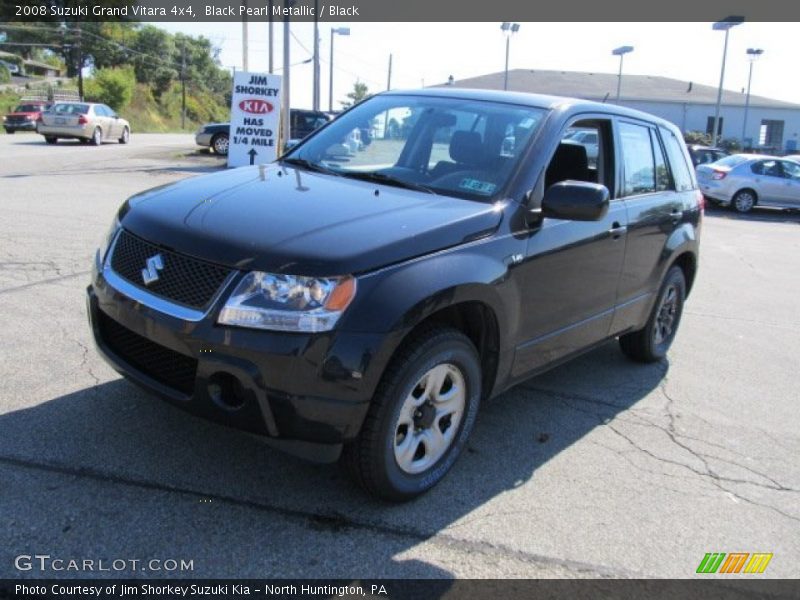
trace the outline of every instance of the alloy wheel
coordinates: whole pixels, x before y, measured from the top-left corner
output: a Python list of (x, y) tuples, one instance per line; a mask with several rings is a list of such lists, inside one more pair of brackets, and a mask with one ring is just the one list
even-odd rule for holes
[(679, 307), (679, 292), (677, 286), (671, 285), (664, 290), (654, 324), (654, 341), (657, 345), (662, 343), (670, 337), (673, 333)]

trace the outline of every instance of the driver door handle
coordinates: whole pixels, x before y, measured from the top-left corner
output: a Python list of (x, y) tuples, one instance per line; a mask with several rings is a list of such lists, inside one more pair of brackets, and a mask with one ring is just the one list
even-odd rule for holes
[(618, 239), (627, 232), (627, 226), (622, 225), (618, 222), (614, 222), (608, 232), (614, 239)]

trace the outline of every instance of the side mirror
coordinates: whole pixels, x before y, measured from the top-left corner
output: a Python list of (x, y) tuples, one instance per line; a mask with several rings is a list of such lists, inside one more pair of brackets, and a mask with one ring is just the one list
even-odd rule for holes
[(553, 218), (578, 221), (598, 221), (606, 215), (609, 206), (610, 192), (605, 186), (593, 183), (571, 180), (567, 180), (550, 186), (545, 192), (541, 207), (541, 216), (547, 218)]

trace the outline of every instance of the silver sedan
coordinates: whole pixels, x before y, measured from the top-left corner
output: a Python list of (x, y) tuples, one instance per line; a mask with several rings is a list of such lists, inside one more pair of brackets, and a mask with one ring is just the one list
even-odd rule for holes
[(782, 208), (800, 209), (800, 164), (794, 161), (766, 155), (738, 154), (726, 157), (716, 162), (698, 166), (697, 175), (702, 193), (710, 200), (724, 206), (729, 206), (741, 213), (749, 212), (754, 206), (772, 206)]

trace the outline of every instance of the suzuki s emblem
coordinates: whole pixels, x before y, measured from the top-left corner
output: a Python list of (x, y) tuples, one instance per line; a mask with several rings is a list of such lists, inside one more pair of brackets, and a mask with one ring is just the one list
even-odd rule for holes
[(147, 259), (146, 264), (146, 268), (142, 269), (141, 274), (145, 285), (148, 285), (158, 280), (159, 276), (158, 272), (164, 268), (162, 254), (157, 254)]

